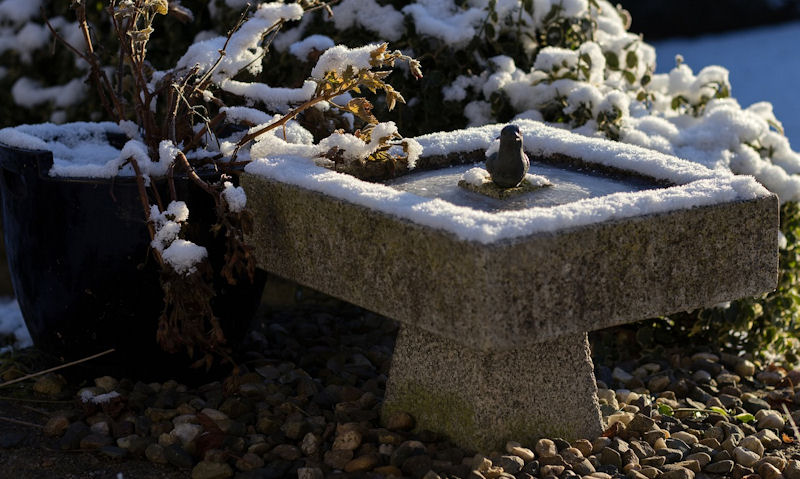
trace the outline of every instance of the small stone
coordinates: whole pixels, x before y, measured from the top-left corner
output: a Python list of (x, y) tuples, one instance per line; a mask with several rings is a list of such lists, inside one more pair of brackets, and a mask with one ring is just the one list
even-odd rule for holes
[(409, 413), (402, 411), (395, 411), (386, 418), (384, 426), (391, 431), (408, 431), (414, 428), (415, 424), (415, 420)]
[(780, 471), (782, 471), (786, 468), (787, 464), (787, 460), (782, 457), (778, 456), (764, 456), (760, 461), (756, 463), (755, 468), (757, 469), (762, 465), (760, 464), (766, 463), (770, 464), (776, 468)]
[(62, 437), (59, 441), (59, 447), (64, 450), (76, 449), (80, 447), (80, 442), (90, 431), (88, 426), (83, 421), (78, 421), (70, 424)]
[(760, 459), (759, 455), (740, 446), (737, 446), (733, 451), (733, 457), (735, 461), (743, 466), (747, 467), (751, 467)]
[(690, 446), (694, 444), (698, 443), (698, 438), (694, 435), (684, 431), (679, 431), (671, 434), (671, 438), (679, 440), (685, 443), (686, 445)]
[(302, 451), (298, 447), (291, 444), (279, 444), (274, 447), (271, 452), (273, 453), (281, 459), (288, 461), (294, 461), (298, 459), (302, 456)]
[(740, 376), (745, 377), (750, 377), (754, 375), (756, 368), (754, 364), (750, 360), (742, 359), (736, 363), (734, 367), (735, 372)]
[(770, 410), (760, 410), (755, 415), (757, 422), (757, 429), (773, 429), (782, 430), (785, 424), (784, 419), (778, 411)]
[(754, 436), (760, 440), (765, 447), (765, 449), (775, 449), (781, 447), (783, 444), (781, 440), (776, 433), (769, 429), (764, 429), (757, 432)]
[[(711, 456), (704, 452), (694, 453), (686, 456), (686, 461), (696, 461), (701, 469), (706, 465), (711, 462)], [(698, 472), (700, 471), (695, 471)]]
[(754, 471), (750, 468), (743, 466), (739, 464), (735, 464), (731, 473), (731, 477), (734, 479), (742, 479), (749, 475), (754, 474)]
[(313, 433), (309, 432), (303, 438), (300, 444), (300, 449), (305, 456), (310, 456), (316, 453), (319, 449), (321, 443), (321, 439)]
[(646, 467), (642, 467), (642, 468), (639, 472), (650, 479), (654, 479), (662, 473), (663, 472), (659, 469), (655, 467), (649, 466), (644, 466)]
[(164, 448), (164, 455), (169, 463), (178, 468), (189, 468), (194, 465), (194, 461), (191, 455), (180, 446), (177, 443)]
[(660, 456), (664, 457), (667, 463), (673, 463), (682, 460), (683, 454), (680, 450), (672, 448), (662, 448), (660, 449), (655, 449), (655, 453)]
[(555, 444), (552, 440), (548, 439), (541, 439), (537, 441), (535, 447), (535, 451), (539, 457), (551, 457), (557, 455), (557, 449)]
[(596, 438), (593, 442), (593, 446), (592, 453), (596, 454), (600, 452), (604, 448), (610, 446), (612, 441), (609, 437), (600, 437)]
[(545, 465), (541, 467), (540, 472), (542, 477), (555, 476), (560, 476), (564, 472), (565, 468), (564, 466), (556, 465)]
[(51, 373), (43, 376), (36, 380), (33, 386), (33, 390), (37, 393), (51, 397), (59, 397), (67, 383), (66, 379), (60, 375)]
[(757, 470), (759, 475), (764, 479), (777, 479), (782, 477), (781, 471), (770, 463), (764, 463), (759, 466)]
[(757, 373), (755, 377), (757, 380), (769, 386), (773, 386), (780, 382), (783, 378), (782, 374), (776, 371), (762, 371)]
[(582, 476), (592, 474), (596, 472), (595, 468), (588, 459), (584, 459), (573, 464), (572, 465), (573, 471)]
[(233, 469), (226, 463), (222, 463), (205, 461), (201, 461), (192, 469), (192, 473), (191, 475), (192, 479), (226, 479), (232, 477), (234, 473)]
[(788, 479), (800, 479), (800, 461), (793, 459), (788, 461), (786, 468), (783, 471), (783, 475)]
[[(579, 439), (573, 442), (573, 447), (581, 451), (582, 454), (585, 458), (592, 454), (593, 447), (591, 442), (586, 439)], [(527, 461), (529, 459), (522, 458)]]
[(124, 459), (128, 455), (128, 451), (122, 448), (116, 446), (109, 445), (99, 448), (100, 452), (105, 456), (111, 459), (118, 460)]
[[(313, 467), (303, 467), (297, 469), (297, 479), (324, 479), (324, 475), (323, 471), (319, 468)], [(398, 469), (398, 478), (402, 473)], [(385, 466), (388, 467), (393, 467), (391, 466)]]
[(651, 418), (640, 413), (635, 414), (631, 421), (627, 425), (627, 429), (637, 433), (642, 434), (653, 429), (655, 425), (655, 421)]
[(510, 452), (509, 453), (520, 458), (525, 462), (529, 462), (534, 460), (535, 456), (534, 452), (527, 448), (519, 446), (515, 446), (506, 451)]
[(507, 456), (502, 456), (493, 462), (493, 465), (497, 466), (502, 468), (504, 472), (508, 473), (513, 475), (521, 471), (525, 463), (520, 457), (505, 455)]
[(658, 393), (664, 390), (671, 382), (668, 376), (662, 374), (662, 375), (655, 376), (648, 381), (647, 386), (648, 390), (652, 393)]
[(752, 396), (748, 396), (750, 397), (743, 399), (743, 407), (748, 413), (755, 414), (762, 410), (769, 410), (770, 406), (768, 402), (760, 398)]
[(392, 476), (399, 477), (403, 475), (402, 471), (398, 467), (391, 465), (382, 466), (375, 468), (373, 472), (388, 477)]
[(343, 470), (347, 463), (351, 461), (353, 457), (353, 450), (331, 450), (325, 452), (323, 462), (326, 465), (333, 469)]
[(655, 442), (659, 439), (665, 439), (667, 435), (666, 431), (658, 429), (653, 429), (642, 433), (642, 438), (652, 446), (653, 446)]
[(80, 441), (80, 449), (98, 449), (104, 446), (110, 445), (113, 441), (111, 437), (94, 433), (90, 433), (82, 438)]
[(145, 455), (148, 460), (154, 463), (161, 464), (168, 464), (169, 462), (166, 457), (163, 446), (155, 443), (151, 443), (145, 450)]
[(661, 467), (666, 463), (666, 457), (662, 456), (654, 456), (640, 459), (640, 463), (644, 466)]
[(116, 390), (119, 384), (119, 382), (114, 378), (110, 376), (104, 376), (93, 379), (96, 386), (102, 389), (107, 393), (111, 392)]
[(264, 467), (265, 463), (263, 459), (259, 456), (253, 453), (248, 452), (244, 454), (241, 458), (237, 459), (235, 464), (237, 469), (244, 472), (251, 471)]
[(58, 437), (62, 436), (69, 426), (71, 421), (64, 415), (58, 414), (50, 418), (44, 426), (43, 431), (46, 436), (53, 437)]
[[(413, 477), (422, 477), (432, 466), (432, 459), (426, 455), (417, 455), (410, 457), (402, 464), (401, 469), (405, 475)], [(498, 471), (502, 473), (502, 470)]]
[(641, 459), (655, 455), (655, 451), (653, 449), (647, 442), (643, 441), (635, 441), (631, 441), (630, 446), (631, 450)]
[(348, 429), (337, 435), (334, 441), (332, 448), (334, 450), (348, 450), (352, 451), (356, 449), (361, 445), (362, 437), (361, 433), (354, 429)]
[(344, 466), (344, 471), (349, 473), (354, 472), (365, 472), (374, 469), (380, 462), (379, 456), (372, 454), (367, 454), (353, 459)]
[(762, 442), (756, 437), (751, 435), (746, 437), (740, 441), (739, 446), (755, 453), (760, 457), (764, 455), (765, 448)]
[(131, 455), (140, 456), (144, 454), (146, 449), (150, 444), (151, 440), (135, 434), (117, 439), (117, 446), (127, 450)]
[(713, 462), (706, 465), (703, 469), (705, 472), (713, 474), (729, 474), (733, 469), (735, 463), (731, 460), (722, 460), (724, 461)]
[(601, 464), (612, 465), (621, 468), (622, 464), (621, 460), (621, 456), (619, 452), (609, 447), (605, 447), (601, 452), (599, 458)]
[(694, 479), (695, 473), (688, 469), (680, 467), (676, 469), (664, 472), (660, 477), (662, 479)]

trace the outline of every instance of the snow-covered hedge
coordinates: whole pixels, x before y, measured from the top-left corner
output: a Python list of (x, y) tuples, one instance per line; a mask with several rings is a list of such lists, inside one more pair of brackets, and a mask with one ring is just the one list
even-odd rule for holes
[[(235, 80), (221, 83), (217, 94), (244, 95), (251, 104), (280, 114), (305, 98), (314, 86), (307, 83), (309, 70), (326, 50), (333, 58), (338, 44), (353, 48), (383, 40), (420, 60), (426, 77), (418, 82), (410, 72), (392, 74), (391, 83), (408, 101), (387, 115), (393, 96), (375, 100), (378, 116), (392, 121), (404, 136), (524, 118), (543, 121), (589, 136), (601, 136), (675, 155), (708, 167), (752, 175), (780, 197), (787, 245), (782, 249), (782, 272), (780, 294), (739, 309), (736, 328), (744, 328), (778, 308), (792, 312), (786, 320), (791, 322), (799, 309), (793, 272), (800, 260), (795, 250), (800, 233), (800, 215), (792, 213), (790, 205), (800, 200), (800, 156), (792, 150), (769, 104), (740, 105), (730, 93), (736, 93), (723, 66), (688, 66), (679, 59), (659, 59), (676, 65), (668, 74), (655, 74), (656, 53), (644, 39), (628, 31), (630, 16), (605, 0), (419, 0), (408, 2), (389, 0), (341, 0), (328, 10), (322, 7), (269, 38), (272, 49), (264, 69), (251, 65), (261, 84), (286, 88), (249, 87)], [(62, 2), (35, 0), (0, 0), (0, 126), (29, 122), (98, 119), (102, 116), (84, 81), (89, 72), (59, 45), (53, 54), (49, 33), (37, 14), (44, 5), (55, 29), (74, 45), (82, 41)], [(194, 19), (190, 29), (173, 20), (158, 43), (150, 43), (149, 58), (156, 69), (172, 63), (184, 53), (174, 48), (192, 38), (201, 43), (224, 34), (236, 21), (247, 2), (240, 0), (209, 0), (204, 8), (193, 1)], [(312, 108), (291, 129), (298, 143), (308, 144), (326, 137), (337, 127), (346, 130), (328, 142), (339, 147), (353, 142), (353, 123)], [(254, 123), (265, 123), (252, 109), (231, 108), (227, 114)], [(90, 17), (97, 32), (110, 31), (108, 18), (98, 9)], [(281, 138), (264, 137), (261, 148)], [(362, 150), (373, 142), (361, 136)], [(180, 0), (172, 0), (169, 8), (180, 7)], [(111, 56), (113, 48), (97, 54)]]

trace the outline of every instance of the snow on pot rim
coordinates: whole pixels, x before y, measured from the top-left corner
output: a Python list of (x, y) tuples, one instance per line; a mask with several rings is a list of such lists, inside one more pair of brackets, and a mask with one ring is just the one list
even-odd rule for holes
[[(726, 171), (715, 171), (692, 162), (644, 148), (597, 138), (586, 137), (530, 120), (514, 121), (523, 132), (525, 149), (532, 155), (544, 157), (562, 155), (670, 183), (670, 187), (627, 193), (617, 193), (550, 207), (536, 207), (520, 210), (491, 213), (453, 204), (441, 199), (425, 198), (381, 184), (368, 182), (318, 166), (309, 158), (280, 152), (266, 157), (253, 157), (254, 161), (245, 167), (245, 172), (308, 189), (405, 219), (418, 224), (448, 231), (461, 239), (485, 244), (540, 233), (549, 233), (566, 228), (585, 226), (615, 220), (729, 202), (750, 200), (773, 195), (752, 177), (734, 175)], [(472, 152), (490, 147), (504, 125), (497, 124), (449, 132), (434, 133), (414, 138), (422, 147), (422, 156), (443, 155)]]
[[(52, 152), (53, 164), (48, 173), (50, 177), (66, 179), (72, 178), (84, 180), (136, 177), (131, 165), (125, 162), (133, 157), (146, 177), (165, 177), (178, 149), (168, 141), (162, 141), (159, 150), (159, 157), (155, 162), (148, 156), (146, 144), (136, 139), (129, 139), (132, 133), (136, 136), (136, 127), (132, 122), (121, 126), (112, 122), (75, 122), (63, 124), (47, 123), (24, 125), (0, 129), (0, 144), (20, 149)], [(111, 135), (125, 140), (121, 148), (114, 145), (116, 138), (112, 140)]]

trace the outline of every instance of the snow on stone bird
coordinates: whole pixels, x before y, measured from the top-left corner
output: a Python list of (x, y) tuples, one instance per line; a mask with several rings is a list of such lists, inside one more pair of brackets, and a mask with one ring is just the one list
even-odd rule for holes
[(522, 135), (518, 126), (514, 125), (508, 125), (501, 130), (500, 137), (500, 143), (498, 151), (489, 155), (486, 162), (486, 168), (495, 184), (504, 188), (512, 188), (517, 186), (521, 183), (528, 171), (529, 167), (529, 160), (523, 149), (523, 144)]

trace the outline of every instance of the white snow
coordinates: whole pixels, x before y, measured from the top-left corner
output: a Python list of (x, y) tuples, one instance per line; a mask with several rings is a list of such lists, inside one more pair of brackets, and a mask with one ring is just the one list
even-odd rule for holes
[(11, 337), (11, 346), (7, 346), (0, 348), (0, 354), (4, 353), (12, 348), (24, 348), (32, 346), (33, 342), (25, 324), (23, 318), (19, 305), (15, 299), (11, 298), (0, 298), (0, 337)]
[(310, 53), (315, 50), (321, 52), (322, 52), (336, 45), (331, 38), (323, 35), (314, 34), (292, 44), (289, 48), (289, 52), (301, 61), (308, 61)]
[[(584, 137), (529, 121), (519, 121), (526, 148), (535, 154), (559, 153), (610, 166), (620, 167), (656, 178), (672, 181), (676, 186), (630, 193), (618, 193), (547, 208), (537, 207), (523, 210), (489, 213), (451, 204), (440, 199), (424, 198), (383, 185), (365, 182), (350, 176), (321, 168), (307, 158), (292, 156), (273, 156), (258, 158), (245, 168), (247, 172), (319, 192), (424, 225), (450, 232), (463, 239), (488, 243), (504, 239), (630, 217), (714, 204), (727, 201), (753, 199), (770, 193), (751, 177), (713, 171), (700, 165), (646, 149), (599, 139)], [(415, 138), (423, 147), (424, 156), (487, 148), (504, 125), (490, 125), (451, 133), (439, 133)]]
[(378, 48), (381, 44), (370, 44), (356, 48), (349, 48), (343, 45), (338, 45), (328, 49), (321, 55), (311, 73), (311, 77), (318, 80), (322, 80), (327, 72), (335, 72), (341, 74), (351, 66), (357, 71), (361, 69), (368, 69), (372, 66), (371, 61), (372, 60), (371, 53)]
[(204, 260), (208, 255), (206, 248), (198, 245), (190, 241), (178, 238), (173, 241), (162, 253), (162, 259), (168, 264), (180, 275), (188, 275), (196, 272), (198, 264)]
[(223, 185), (224, 188), (222, 194), (230, 211), (235, 213), (243, 211), (246, 206), (247, 198), (244, 189), (239, 186), (235, 186), (230, 182), (225, 181)]
[(83, 79), (74, 79), (66, 84), (58, 86), (44, 87), (38, 82), (25, 77), (20, 77), (13, 85), (11, 91), (14, 100), (16, 104), (27, 108), (31, 108), (46, 102), (50, 102), (57, 107), (67, 107), (76, 104), (84, 99), (86, 94), (86, 86)]
[(53, 166), (49, 173), (53, 177), (111, 178), (115, 176), (133, 176), (135, 172), (127, 160), (134, 159), (146, 177), (155, 176), (164, 176), (177, 151), (176, 147), (166, 140), (160, 144), (160, 161), (153, 161), (149, 158), (146, 147), (140, 140), (128, 140), (121, 150), (108, 144), (107, 133), (123, 133), (117, 124), (107, 122), (93, 123), (78, 122), (60, 125), (48, 123), (32, 125), (24, 125), (0, 130), (0, 143), (20, 148), (49, 151), (53, 153)]
[[(262, 62), (257, 61), (264, 53), (264, 49), (261, 45), (263, 35), (283, 20), (299, 20), (303, 14), (303, 9), (298, 3), (286, 4), (277, 2), (259, 4), (256, 10), (231, 37), (227, 47), (226, 52), (213, 76), (218, 82), (225, 78), (230, 78), (240, 71), (245, 69), (252, 74), (259, 74), (262, 68)], [(190, 69), (197, 65), (201, 74), (207, 71), (216, 63), (220, 56), (219, 52), (225, 44), (226, 37), (218, 36), (191, 45), (177, 63), (177, 69)]]
[(253, 100), (261, 102), (269, 111), (279, 111), (284, 113), (288, 111), (291, 107), (311, 99), (316, 89), (316, 83), (312, 81), (305, 81), (301, 88), (271, 87), (263, 83), (247, 82), (243, 82), (232, 80), (225, 80), (220, 83), (220, 87), (226, 91)]
[(92, 391), (85, 389), (80, 392), (80, 398), (83, 403), (102, 404), (107, 403), (113, 399), (121, 396), (117, 391), (96, 395)]
[(763, 101), (770, 102), (774, 106), (775, 114), (783, 123), (791, 145), (800, 145), (800, 91), (794, 85), (794, 79), (800, 78), (800, 63), (797, 59), (797, 46), (800, 39), (800, 21), (719, 34), (707, 35), (695, 38), (682, 38), (652, 42), (658, 56), (657, 72), (667, 72), (674, 67), (674, 57), (680, 53), (688, 65), (698, 68), (707, 65), (722, 65), (728, 70), (732, 87), (732, 95), (744, 106)]
[(332, 20), (337, 30), (342, 30), (352, 27), (361, 28), (377, 33), (380, 38), (392, 41), (398, 41), (405, 29), (403, 23), (403, 14), (397, 11), (390, 5), (379, 5), (373, 0), (344, 0), (332, 7), (333, 16)]

